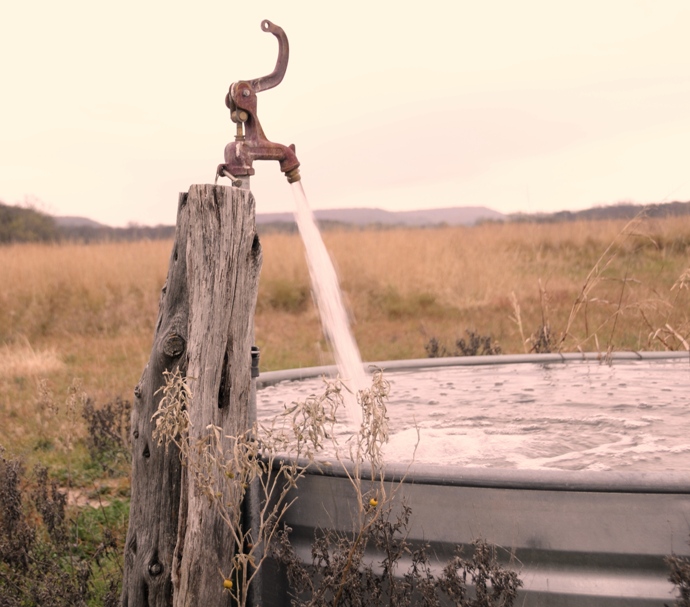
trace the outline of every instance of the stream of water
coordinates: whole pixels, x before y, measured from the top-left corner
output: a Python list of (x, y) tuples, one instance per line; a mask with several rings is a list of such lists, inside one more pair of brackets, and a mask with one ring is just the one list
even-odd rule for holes
[[(621, 469), (652, 470), (685, 469), (690, 466), (690, 442), (685, 433), (690, 415), (690, 395), (686, 390), (690, 371), (687, 361), (638, 361), (604, 365), (597, 363), (494, 365), (483, 367), (453, 367), (393, 373), (387, 377), (392, 385), (389, 410), (391, 439), (385, 450), (388, 461), (409, 461), (413, 454), (416, 461), (454, 465), (541, 469), (548, 468), (602, 470)], [(325, 334), (332, 348), (341, 381), (349, 391), (344, 392), (347, 423), (335, 431), (345, 437), (361, 426), (362, 414), (356, 394), (370, 385), (349, 322), (337, 276), (300, 181), (292, 183), (296, 222), (304, 244), (313, 292)], [(287, 404), (324, 389), (320, 379), (264, 388), (258, 395), (260, 418), (271, 418)]]
[(296, 222), (304, 244), (314, 297), (318, 308), (324, 332), (333, 350), (341, 381), (350, 390), (344, 394), (348, 420), (355, 429), (359, 429), (362, 419), (362, 413), (356, 397), (358, 391), (370, 386), (366, 375), (359, 351), (351, 331), (336, 272), (307, 201), (301, 181), (297, 181), (291, 184), (296, 207), (295, 212)]

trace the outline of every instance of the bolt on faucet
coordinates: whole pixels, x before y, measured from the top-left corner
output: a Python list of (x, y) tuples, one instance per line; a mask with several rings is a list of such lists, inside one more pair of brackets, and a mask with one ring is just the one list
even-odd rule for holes
[(241, 185), (243, 177), (248, 177), (255, 174), (253, 167), (253, 160), (277, 160), (289, 183), (300, 181), (299, 162), (296, 156), (294, 144), (287, 146), (269, 141), (266, 137), (257, 116), (257, 93), (277, 86), (282, 80), (286, 72), (289, 55), (289, 46), (287, 37), (282, 28), (267, 20), (262, 20), (261, 29), (276, 36), (279, 46), (277, 63), (272, 73), (266, 76), (251, 80), (234, 82), (231, 86), (225, 100), (226, 105), (230, 110), (231, 119), (237, 126), (235, 141), (228, 144), (225, 149), (225, 163), (217, 166), (216, 179), (220, 176), (230, 177), (235, 187)]

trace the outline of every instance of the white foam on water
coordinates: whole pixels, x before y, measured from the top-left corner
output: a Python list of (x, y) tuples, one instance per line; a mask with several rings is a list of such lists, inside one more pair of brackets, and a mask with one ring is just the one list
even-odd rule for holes
[[(573, 362), (553, 364), (509, 364), (478, 366), (461, 366), (383, 373), (392, 386), (388, 406), (390, 440), (384, 450), (386, 462), (411, 462), (431, 464), (523, 469), (603, 470), (638, 470), (643, 471), (686, 470), (690, 468), (690, 371), (686, 360), (670, 361), (619, 361), (610, 366), (592, 362)], [(259, 390), (257, 396), (262, 417), (268, 419), (282, 410), (282, 406), (322, 391), (322, 379), (287, 382)]]
[(356, 397), (358, 391), (367, 388), (369, 384), (357, 345), (352, 334), (337, 275), (318, 228), (300, 180), (291, 184), (296, 206), (295, 215), (298, 228), (303, 241), (314, 295), (319, 312), (324, 332), (332, 348), (341, 380), (350, 392), (345, 391), (345, 404), (348, 420), (358, 431), (362, 421), (362, 413)]

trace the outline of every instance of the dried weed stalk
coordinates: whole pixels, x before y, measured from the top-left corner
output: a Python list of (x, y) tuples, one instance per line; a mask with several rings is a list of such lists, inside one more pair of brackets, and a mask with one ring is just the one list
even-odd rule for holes
[(603, 280), (605, 272), (620, 253), (625, 242), (629, 238), (639, 234), (637, 229), (644, 218), (644, 214), (640, 213), (636, 217), (629, 221), (609, 245), (598, 259), (588, 274), (572, 307), (565, 327), (556, 345), (558, 352), (562, 350), (565, 340), (571, 336), (572, 327), (581, 310), (585, 310), (592, 300), (590, 296), (595, 287)]
[(669, 581), (674, 584), (679, 594), (674, 603), (674, 607), (690, 607), (690, 558), (676, 555), (672, 555), (664, 559), (670, 570)]
[[(623, 261), (623, 268), (618, 276), (612, 274), (614, 263), (624, 254), (631, 253), (629, 240), (634, 239), (634, 251), (638, 250), (640, 240), (657, 249), (663, 245), (641, 229), (646, 218), (644, 210), (625, 225), (608, 245), (589, 271), (571, 307), (562, 329), (557, 330), (549, 321), (549, 294), (539, 281), (541, 326), (525, 341), (519, 304), (515, 295), (510, 295), (513, 312), (511, 319), (517, 326), (524, 344), (530, 344), (530, 351), (538, 353), (561, 352), (566, 348), (566, 342), (571, 342), (567, 349), (582, 351), (589, 342), (599, 352), (608, 357), (616, 348), (616, 338), (625, 317), (637, 316), (645, 323), (649, 331), (647, 345), (659, 342), (668, 350), (690, 349), (690, 325), (686, 314), (682, 321), (672, 320), (672, 314), (687, 306), (679, 300), (690, 288), (690, 267), (683, 272), (670, 289), (672, 297), (653, 291), (650, 297), (636, 298), (631, 297), (631, 290), (641, 285), (640, 281), (631, 275), (634, 268), (635, 256), (629, 255)], [(600, 287), (606, 283), (619, 285), (612, 294), (610, 288), (604, 289), (610, 295), (602, 296)], [(582, 319), (584, 329), (583, 334), (577, 335), (574, 329), (577, 319)], [(596, 306), (597, 312), (591, 313)], [(601, 310), (605, 311), (602, 318)]]
[[(407, 607), (412, 605), (439, 606), (444, 597), (460, 607), (483, 607), (512, 605), (522, 584), (515, 573), (505, 569), (496, 561), (496, 548), (480, 541), (475, 543), (471, 560), (463, 559), (459, 550), (440, 575), (434, 573), (438, 568), (432, 562), (430, 545), (415, 546), (407, 539), (412, 509), (404, 499), (395, 499), (403, 483), (392, 484), (385, 482), (382, 449), (388, 438), (388, 419), (386, 404), (390, 386), (379, 370), (373, 375), (371, 388), (359, 392), (358, 400), (363, 410), (363, 423), (349, 450), (349, 458), (336, 457), (352, 487), (357, 508), (352, 514), (352, 527), (347, 533), (328, 528), (318, 530), (311, 551), (311, 563), (302, 562), (290, 542), (290, 530), (287, 526), (277, 534), (277, 541), (271, 546), (272, 554), (283, 567), (294, 595), (291, 603), (296, 607), (378, 607), (384, 605)], [(384, 556), (380, 562), (373, 561), (371, 554), (372, 548)]]
[[(339, 450), (334, 429), (343, 400), (343, 385), (339, 380), (325, 382), (324, 392), (289, 406), (269, 424), (258, 424), (240, 436), (226, 436), (221, 428), (210, 425), (203, 438), (190, 443), (188, 408), (192, 395), (183, 377), (177, 372), (167, 374), (159, 409), (152, 418), (156, 425), (154, 435), (162, 445), (176, 444), (194, 481), (231, 532), (233, 544), (232, 571), (219, 571), (224, 587), (238, 605), (246, 606), (250, 588), (267, 558), (275, 558), (285, 566), (293, 587), (307, 596), (306, 600), (295, 598), (295, 604), (311, 607), (330, 605), (379, 605), (383, 597), (390, 597), (391, 605), (405, 605), (419, 593), (430, 600), (440, 591), (453, 598), (466, 594), (465, 580), (469, 577), (477, 587), (477, 597), (483, 592), (492, 600), (478, 603), (461, 602), (457, 605), (510, 605), (520, 583), (516, 575), (497, 566), (492, 549), (478, 543), (472, 561), (454, 560), (439, 578), (433, 577), (426, 546), (413, 552), (406, 538), (411, 511), (403, 500), (400, 506), (394, 499), (402, 483), (392, 487), (384, 481), (383, 447), (388, 439), (388, 417), (386, 403), (391, 386), (380, 371), (374, 372), (371, 386), (356, 395), (364, 417), (358, 432)], [(335, 454), (354, 491), (358, 507), (352, 514), (352, 531), (346, 534), (330, 529), (319, 531), (312, 548), (313, 562), (307, 566), (298, 559), (289, 541), (289, 529), (281, 529), (284, 515), (296, 499), (291, 492), (311, 466), (320, 466), (319, 455), (327, 445)], [(383, 563), (375, 568), (365, 557), (370, 546), (386, 554)], [(249, 525), (243, 505), (249, 495), (255, 511)], [(400, 578), (399, 567), (412, 554), (412, 569)]]
[[(288, 495), (329, 438), (334, 436), (335, 412), (342, 403), (342, 385), (338, 382), (327, 385), (323, 394), (295, 403), (269, 425), (257, 424), (248, 431), (238, 436), (225, 435), (220, 427), (209, 425), (204, 436), (192, 443), (189, 438), (190, 419), (187, 411), (193, 396), (185, 378), (177, 371), (166, 373), (166, 383), (161, 389), (163, 394), (158, 409), (151, 419), (155, 422), (154, 437), (167, 448), (171, 442), (176, 445), (197, 486), (229, 529), (233, 539), (232, 571), (220, 571), (224, 586), (240, 607), (247, 604), (249, 589), (267, 556), (266, 547), (274, 540), (283, 516), (292, 503)], [(245, 498), (251, 493), (257, 509), (253, 527), (249, 527), (242, 511)]]
[(513, 314), (510, 318), (516, 325), (518, 328), (523, 346), (524, 353), (527, 354), (528, 350), (527, 345), (528, 341), (525, 336), (523, 325), (522, 321), (521, 310), (518, 299), (514, 291), (512, 291), (510, 299), (513, 312)]
[(681, 274), (672, 286), (670, 290), (674, 294), (672, 300), (665, 305), (665, 316), (662, 318), (663, 326), (655, 327), (653, 323), (648, 319), (643, 310), (641, 312), (644, 320), (650, 330), (648, 341), (650, 344), (655, 341), (660, 341), (666, 350), (678, 350), (680, 345), (685, 350), (690, 351), (690, 323), (686, 321), (676, 328), (671, 325), (669, 321), (669, 317), (671, 313), (678, 305), (682, 305), (680, 298), (690, 292), (690, 268), (686, 268)]
[(162, 397), (157, 410), (151, 418), (155, 425), (152, 434), (157, 441), (158, 446), (165, 445), (166, 451), (172, 441), (181, 449), (185, 443), (190, 423), (188, 408), (192, 395), (185, 377), (180, 372), (177, 367), (174, 372), (164, 371), (165, 383), (155, 394), (162, 392)]
[[(503, 567), (497, 559), (497, 548), (481, 540), (474, 541), (470, 558), (466, 558), (461, 547), (456, 547), (455, 555), (440, 571), (431, 546), (427, 543), (415, 544), (408, 539), (411, 509), (404, 499), (395, 510), (392, 501), (385, 498), (381, 504), (372, 498), (365, 507), (365, 519), (349, 533), (338, 532), (332, 529), (322, 529), (317, 532), (311, 551), (311, 562), (303, 563), (290, 542), (290, 528), (283, 529), (278, 535), (278, 541), (273, 547), (276, 558), (284, 567), (293, 596), (291, 605), (298, 607), (408, 607), (416, 606), (435, 607), (444, 604), (453, 604), (459, 607), (506, 607), (513, 605), (522, 582), (516, 573)], [(373, 547), (382, 558), (374, 561), (370, 551)]]
[(358, 402), (362, 410), (362, 421), (359, 432), (356, 436), (356, 448), (350, 452), (350, 457), (356, 467), (365, 462), (369, 464), (372, 477), (382, 475), (384, 466), (382, 450), (383, 446), (388, 442), (389, 436), (388, 432), (389, 422), (386, 403), (390, 390), (390, 383), (384, 379), (382, 370), (377, 370), (373, 373), (371, 387), (358, 393)]
[(541, 326), (528, 338), (527, 342), (531, 343), (530, 352), (541, 353), (551, 353), (557, 347), (554, 338), (549, 319), (549, 297), (548, 293), (540, 280), (538, 281), (540, 298)]

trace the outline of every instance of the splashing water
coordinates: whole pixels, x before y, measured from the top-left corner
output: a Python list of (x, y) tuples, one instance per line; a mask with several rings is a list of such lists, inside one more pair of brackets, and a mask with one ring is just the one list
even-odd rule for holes
[[(672, 359), (613, 360), (610, 365), (594, 360), (533, 363), (496, 362), (484, 365), (468, 364), (470, 360), (432, 368), (415, 365), (405, 370), (386, 369), (386, 379), (392, 385), (388, 404), (390, 438), (383, 451), (388, 462), (468, 467), (541, 470), (643, 471), (652, 472), (690, 470), (690, 441), (687, 430), (690, 424), (690, 392), (688, 388), (688, 357), (684, 357)], [(263, 380), (269, 382), (257, 394), (262, 420), (271, 420), (282, 411), (286, 401), (303, 401), (311, 394), (323, 393), (323, 383), (317, 378), (290, 382), (272, 383), (265, 373)], [(335, 457), (335, 450), (329, 450), (320, 457)]]
[(319, 311), (324, 332), (332, 347), (341, 380), (352, 393), (345, 391), (345, 405), (349, 422), (358, 430), (362, 420), (362, 412), (355, 395), (369, 384), (357, 345), (351, 332), (336, 272), (317, 226), (312, 212), (308, 203), (300, 180), (291, 184), (296, 205), (295, 216), (298, 228), (304, 244), (314, 294)]

